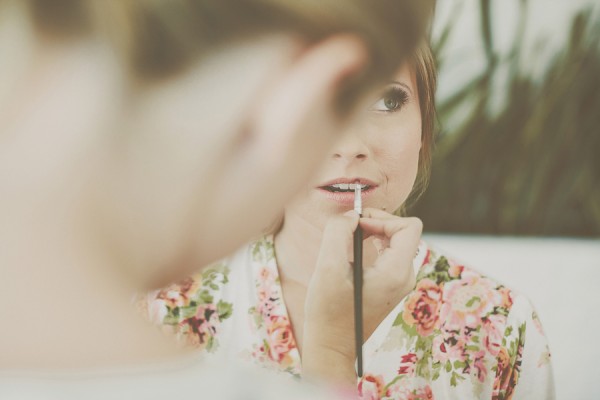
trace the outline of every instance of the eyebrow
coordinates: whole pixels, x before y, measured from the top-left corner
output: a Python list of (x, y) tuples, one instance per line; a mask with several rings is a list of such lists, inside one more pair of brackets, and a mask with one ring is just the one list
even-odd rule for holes
[(391, 84), (395, 84), (399, 85), (403, 87), (412, 95), (413, 95), (413, 93), (410, 87), (404, 83), (402, 82), (396, 81), (392, 81)]

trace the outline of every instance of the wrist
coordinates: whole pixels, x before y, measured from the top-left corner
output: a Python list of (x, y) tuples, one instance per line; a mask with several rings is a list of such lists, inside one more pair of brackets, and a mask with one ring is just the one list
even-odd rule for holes
[(330, 330), (313, 331), (305, 328), (302, 356), (303, 374), (306, 378), (316, 380), (325, 380), (329, 382), (354, 386), (356, 385), (355, 359), (354, 338), (350, 338), (346, 336), (333, 334)]
[(353, 329), (346, 327), (337, 327), (333, 321), (323, 322), (316, 322), (311, 320), (307, 320), (304, 325), (303, 334), (303, 341), (306, 345), (326, 351), (338, 353), (342, 356), (353, 360), (356, 358), (355, 351), (355, 338)]
[(303, 375), (306, 379), (326, 382), (350, 387), (355, 387), (357, 379), (354, 364), (354, 357), (342, 352), (335, 348), (318, 344), (310, 344), (306, 343), (303, 349), (302, 360)]

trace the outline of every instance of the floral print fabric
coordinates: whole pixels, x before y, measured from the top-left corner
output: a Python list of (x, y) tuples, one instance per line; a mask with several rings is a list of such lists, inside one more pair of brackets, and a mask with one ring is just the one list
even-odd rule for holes
[(148, 312), (149, 319), (162, 323), (166, 332), (171, 332), (186, 340), (195, 347), (211, 352), (217, 351), (219, 344), (218, 336), (222, 322), (230, 317), (232, 312), (232, 304), (216, 297), (215, 295), (223, 285), (228, 283), (229, 268), (223, 264), (217, 264), (199, 274), (187, 278), (180, 282), (155, 293), (150, 302), (146, 303), (147, 299), (141, 299), (140, 306), (143, 311)]
[[(364, 376), (356, 383), (360, 398), (377, 400), (486, 399), (500, 400), (519, 399), (554, 399), (554, 391), (548, 346), (539, 320), (530, 303), (522, 296), (471, 269), (448, 260), (422, 243), (419, 249), (417, 283), (415, 289), (404, 298), (380, 325), (364, 345)], [(267, 237), (253, 243), (230, 258), (180, 283), (150, 294), (144, 302), (149, 317), (190, 344), (214, 356), (242, 358), (263, 366), (301, 377), (301, 362), (282, 295), (272, 238)]]

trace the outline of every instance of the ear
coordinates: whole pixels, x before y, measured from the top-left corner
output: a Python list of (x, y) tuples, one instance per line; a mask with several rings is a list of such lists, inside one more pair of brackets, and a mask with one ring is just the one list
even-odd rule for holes
[(340, 34), (308, 46), (286, 68), (255, 108), (253, 117), (250, 123), (256, 153), (254, 155), (266, 163), (265, 168), (275, 168), (281, 165), (283, 160), (290, 151), (296, 152), (302, 150), (294, 147), (300, 137), (304, 140), (312, 138), (317, 141), (311, 141), (315, 151), (320, 148), (328, 149), (337, 135), (326, 130), (340, 130), (345, 119), (336, 114), (336, 95), (346, 79), (361, 70), (368, 60), (367, 50), (360, 40), (353, 36)]

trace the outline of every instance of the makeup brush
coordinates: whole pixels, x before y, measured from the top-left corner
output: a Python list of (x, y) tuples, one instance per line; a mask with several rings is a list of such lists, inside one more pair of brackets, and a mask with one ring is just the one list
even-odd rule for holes
[[(355, 349), (357, 360), (357, 373), (358, 377), (362, 377), (363, 373), (363, 356), (362, 352), (363, 336), (363, 318), (362, 295), (363, 278), (362, 263), (363, 239), (363, 234), (362, 229), (359, 224), (354, 233), (353, 247), (354, 251), (353, 276), (354, 284), (354, 310), (355, 332)], [(362, 207), (361, 188), (360, 184), (356, 182), (354, 194), (354, 210), (362, 217)]]

